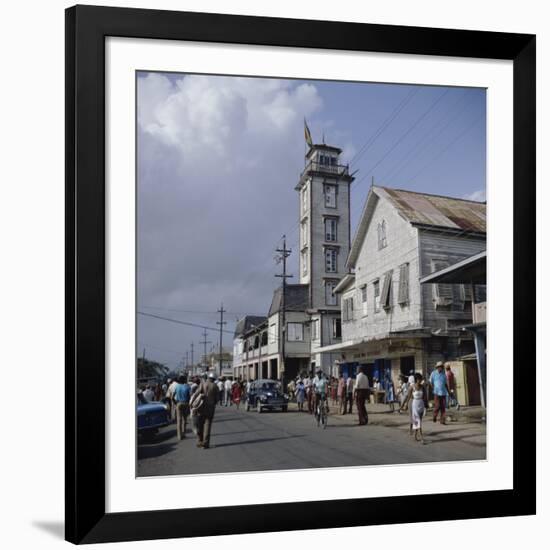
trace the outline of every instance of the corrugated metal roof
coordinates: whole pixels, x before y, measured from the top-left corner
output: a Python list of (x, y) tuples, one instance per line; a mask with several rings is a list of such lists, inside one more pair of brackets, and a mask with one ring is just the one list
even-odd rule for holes
[(444, 227), (479, 233), (486, 233), (486, 204), (479, 202), (468, 200), (383, 187), (378, 187), (383, 193), (409, 222), (416, 224)]

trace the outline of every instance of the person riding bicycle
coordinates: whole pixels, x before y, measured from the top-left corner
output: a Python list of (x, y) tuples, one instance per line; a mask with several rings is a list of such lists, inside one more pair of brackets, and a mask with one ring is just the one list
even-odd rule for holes
[(328, 390), (328, 381), (324, 375), (323, 371), (320, 368), (317, 372), (316, 376), (313, 380), (313, 387), (315, 394), (315, 413), (317, 414), (319, 404), (323, 401), (326, 403), (327, 396)]

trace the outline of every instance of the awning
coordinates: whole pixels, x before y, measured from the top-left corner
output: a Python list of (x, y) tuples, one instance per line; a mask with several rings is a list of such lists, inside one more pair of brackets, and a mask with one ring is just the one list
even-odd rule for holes
[(486, 250), (469, 257), (443, 269), (437, 271), (420, 279), (421, 284), (431, 283), (462, 284), (478, 284), (482, 285), (486, 284)]

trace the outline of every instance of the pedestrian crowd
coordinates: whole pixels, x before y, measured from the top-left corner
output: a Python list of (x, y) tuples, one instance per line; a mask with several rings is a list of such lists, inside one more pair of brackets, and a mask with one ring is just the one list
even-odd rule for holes
[[(355, 378), (342, 375), (338, 378), (326, 375), (319, 368), (315, 375), (303, 373), (288, 383), (287, 390), (290, 399), (296, 401), (298, 411), (316, 414), (322, 402), (329, 413), (329, 398), (341, 415), (352, 414), (354, 403), (358, 417), (358, 424), (363, 426), (368, 424), (367, 404), (371, 398), (376, 403), (380, 394), (393, 412), (397, 403), (399, 413), (409, 411), (409, 432), (418, 441), (423, 442), (422, 422), (428, 407), (429, 388), (433, 395), (433, 422), (445, 423), (446, 411), (449, 406), (459, 407), (456, 392), (456, 379), (449, 365), (439, 361), (427, 381), (420, 372), (410, 371), (409, 376), (401, 375), (396, 390), (390, 375), (386, 373), (383, 386), (378, 378), (374, 377), (372, 386), (363, 366), (359, 366)], [(141, 393), (146, 400), (163, 402), (167, 405), (171, 419), (176, 422), (178, 440), (186, 438), (188, 422), (190, 417), (193, 431), (197, 437), (197, 446), (206, 449), (210, 447), (211, 432), (216, 406), (228, 407), (233, 406), (239, 409), (241, 401), (246, 400), (251, 381), (232, 380), (228, 377), (216, 377), (214, 372), (189, 378), (183, 375), (174, 380), (169, 379), (163, 384), (142, 386)]]
[(184, 374), (173, 380), (168, 378), (165, 383), (154, 385), (150, 384), (143, 386), (140, 390), (143, 397), (150, 402), (161, 402), (166, 404), (171, 420), (176, 423), (177, 436), (180, 441), (186, 438), (188, 424), (190, 419), (193, 433), (197, 436), (197, 447), (208, 449), (210, 445), (211, 430), (216, 406), (234, 406), (238, 409), (247, 389), (247, 384), (239, 380), (234, 381), (227, 377), (216, 377), (215, 373), (211, 372), (189, 378)]

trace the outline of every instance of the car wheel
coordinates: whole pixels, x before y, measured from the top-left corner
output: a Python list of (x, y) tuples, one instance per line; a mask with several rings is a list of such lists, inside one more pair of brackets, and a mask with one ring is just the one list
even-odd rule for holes
[(282, 406), (282, 412), (287, 412), (288, 408), (287, 405), (283, 405), (285, 406)]
[(258, 398), (257, 403), (257, 412), (260, 413), (262, 412), (262, 409), (260, 400)]

